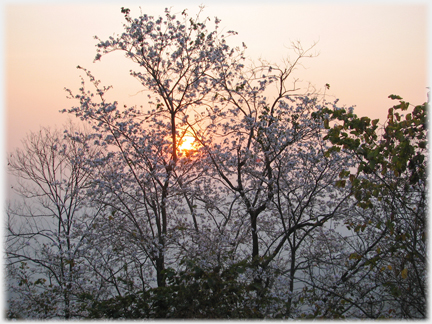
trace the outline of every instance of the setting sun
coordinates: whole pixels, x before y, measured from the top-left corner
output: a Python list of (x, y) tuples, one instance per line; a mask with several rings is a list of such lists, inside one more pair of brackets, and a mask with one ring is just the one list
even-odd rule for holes
[(181, 143), (179, 146), (180, 151), (189, 151), (195, 148), (194, 147), (195, 138), (191, 136), (184, 136), (180, 142)]

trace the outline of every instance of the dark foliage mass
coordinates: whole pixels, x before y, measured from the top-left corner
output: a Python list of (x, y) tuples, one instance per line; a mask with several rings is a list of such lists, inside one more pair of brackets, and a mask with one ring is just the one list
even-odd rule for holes
[(14, 188), (22, 199), (10, 203), (7, 210), (6, 268), (9, 296), (7, 317), (12, 318), (52, 319), (99, 319), (182, 318), (228, 319), (259, 318), (405, 318), (418, 319), (426, 317), (426, 230), (428, 146), (427, 137), (427, 103), (413, 106), (396, 95), (389, 96), (398, 103), (391, 108), (384, 123), (355, 115), (352, 108), (339, 107), (317, 91), (300, 87), (294, 75), (302, 61), (313, 56), (313, 47), (305, 49), (298, 43), (293, 45), (294, 59), (286, 60), (283, 66), (264, 62), (246, 63), (244, 48), (228, 46), (227, 39), (237, 33), (229, 31), (224, 34), (219, 28), (220, 20), (188, 16), (186, 9), (177, 17), (168, 10), (158, 19), (142, 13), (138, 18), (131, 17), (129, 9), (121, 8), (125, 21), (123, 33), (105, 40), (97, 39), (96, 62), (112, 51), (120, 51), (137, 65), (131, 73), (149, 95), (146, 107), (127, 107), (108, 100), (106, 94), (110, 90), (83, 67), (82, 87), (78, 91), (66, 90), (75, 104), (65, 112), (77, 117), (77, 122), (63, 131), (46, 129), (30, 134), (8, 160), (9, 172), (18, 179)]

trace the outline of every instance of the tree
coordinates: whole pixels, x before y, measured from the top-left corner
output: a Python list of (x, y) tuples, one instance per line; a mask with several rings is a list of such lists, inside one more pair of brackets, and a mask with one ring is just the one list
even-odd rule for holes
[[(286, 269), (278, 269), (277, 263), (281, 264), (285, 253), (291, 266), (289, 273), (289, 291), (293, 294), (296, 271), (303, 260), (296, 259), (297, 252), (306, 236), (313, 235), (314, 229), (337, 217), (342, 211), (342, 207), (348, 196), (333, 185), (343, 165), (349, 166), (345, 159), (335, 154), (330, 157), (324, 156), (325, 148), (321, 135), (323, 128), (322, 120), (313, 116), (315, 112), (320, 111), (321, 107), (316, 97), (290, 95), (296, 88), (290, 89), (287, 84), (291, 72), (300, 59), (307, 56), (307, 51), (297, 46), (298, 57), (293, 63), (284, 69), (268, 66), (253, 69), (250, 73), (251, 77), (247, 78), (245, 72), (224, 81), (221, 91), (227, 92), (216, 102), (225, 108), (219, 119), (200, 140), (207, 155), (208, 162), (212, 167), (216, 181), (224, 184), (227, 192), (238, 201), (239, 211), (248, 217), (246, 225), (250, 238), (247, 243), (251, 262), (255, 267), (255, 283), (259, 296), (272, 286), (271, 280), (259, 272), (276, 271), (286, 274)], [(276, 85), (275, 97), (267, 99), (264, 94), (268, 89), (268, 85)], [(292, 295), (288, 302), (286, 316), (290, 316)], [(332, 194), (333, 201), (328, 201), (327, 194)], [(209, 138), (222, 138), (211, 143)]]
[[(126, 51), (126, 56), (139, 65), (140, 71), (130, 73), (139, 80), (146, 90), (150, 90), (154, 99), (148, 103), (155, 108), (146, 114), (135, 108), (128, 108), (121, 112), (116, 103), (105, 103), (104, 94), (110, 88), (98, 88), (99, 84), (90, 73), (86, 71), (96, 89), (96, 94), (101, 98), (100, 103), (95, 103), (93, 97), (85, 93), (82, 87), (80, 95), (74, 96), (81, 101), (79, 107), (69, 110), (78, 116), (93, 123), (102, 140), (99, 145), (115, 147), (116, 152), (103, 158), (104, 162), (118, 165), (118, 169), (106, 171), (123, 175), (128, 178), (128, 187), (120, 191), (112, 191), (105, 202), (111, 206), (115, 212), (121, 213), (130, 219), (141, 241), (147, 242), (147, 246), (140, 246), (156, 269), (158, 286), (164, 286), (165, 252), (170, 221), (167, 217), (169, 210), (168, 201), (182, 191), (190, 210), (192, 205), (184, 185), (187, 180), (188, 165), (182, 171), (178, 165), (179, 154), (178, 146), (188, 129), (186, 122), (188, 116), (196, 107), (205, 105), (211, 89), (218, 79), (217, 73), (231, 65), (235, 51), (230, 49), (225, 43), (225, 37), (217, 33), (219, 20), (215, 19), (215, 30), (211, 32), (207, 31), (206, 20), (201, 21), (199, 15), (195, 19), (189, 18), (185, 10), (182, 14), (183, 21), (176, 21), (174, 16), (166, 9), (165, 18), (155, 18), (145, 15), (133, 20), (129, 15), (129, 9), (122, 8), (126, 21), (124, 34), (104, 42), (99, 39), (97, 61), (104, 54), (117, 50)], [(196, 231), (198, 226), (195, 214), (191, 212)], [(106, 179), (110, 178), (110, 174), (100, 175)], [(142, 224), (143, 218), (148, 220)]]
[[(350, 111), (325, 109), (321, 112), (328, 115), (328, 119), (336, 122), (331, 128), (327, 122), (328, 133), (327, 137), (334, 145), (330, 150), (346, 150), (357, 163), (356, 169), (342, 171), (338, 183), (341, 187), (350, 184), (352, 195), (356, 198), (358, 206), (345, 221), (348, 230), (352, 230), (353, 236), (349, 241), (352, 248), (349, 252), (349, 267), (341, 273), (339, 284), (358, 281), (351, 287), (367, 286), (357, 301), (344, 299), (348, 305), (360, 309), (363, 315), (374, 318), (384, 316), (407, 318), (424, 318), (426, 314), (426, 234), (427, 180), (426, 176), (427, 156), (427, 103), (413, 107), (405, 116), (400, 113), (409, 109), (411, 105), (398, 96), (390, 95), (391, 100), (400, 100), (398, 104), (389, 109), (387, 120), (382, 130), (378, 130), (378, 120), (371, 121), (368, 117), (359, 118)], [(369, 310), (362, 306), (368, 298)]]
[[(82, 194), (87, 187), (90, 175), (85, 166), (84, 157), (93, 154), (95, 150), (84, 140), (72, 139), (73, 133), (69, 135), (43, 128), (37, 133), (30, 133), (23, 143), (23, 149), (17, 149), (8, 160), (8, 170), (19, 180), (13, 189), (23, 198), (23, 203), (15, 206), (10, 205), (7, 211), (7, 267), (11, 294), (9, 316), (17, 315), (44, 318), (60, 317), (68, 319), (76, 316), (75, 302), (78, 294), (83, 291), (92, 291), (98, 288), (85, 281), (86, 269), (82, 262), (85, 252), (83, 248), (85, 239), (82, 229), (91, 226), (91, 220), (99, 213), (99, 207), (90, 205)], [(89, 223), (84, 221), (86, 213), (91, 214)]]

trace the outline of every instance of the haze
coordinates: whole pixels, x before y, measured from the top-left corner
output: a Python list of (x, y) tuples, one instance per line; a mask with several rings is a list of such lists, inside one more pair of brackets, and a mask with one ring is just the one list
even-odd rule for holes
[[(315, 51), (320, 53), (317, 57), (304, 61), (304, 68), (296, 70), (296, 76), (323, 91), (326, 83), (331, 85), (327, 91), (328, 99), (339, 98), (341, 103), (348, 106), (356, 105), (355, 113), (384, 120), (388, 109), (393, 103), (387, 96), (395, 93), (414, 104), (426, 102), (427, 88), (427, 5), (399, 4), (395, 5), (325, 4), (284, 4), (269, 2), (264, 5), (229, 2), (218, 4), (213, 1), (205, 4), (204, 16), (218, 17), (226, 31), (235, 30), (240, 34), (231, 40), (234, 46), (246, 42), (248, 58), (255, 59), (262, 58), (271, 62), (280, 62), (288, 56), (291, 42), (299, 40), (305, 48), (318, 41)], [(103, 39), (122, 32), (123, 15), (119, 12), (122, 6), (130, 8), (132, 17), (140, 14), (138, 2), (130, 5), (126, 3), (106, 4), (9, 4), (5, 8), (6, 119), (6, 148), (8, 152), (19, 146), (22, 139), (28, 131), (37, 131), (41, 126), (62, 125), (68, 116), (57, 111), (73, 106), (75, 102), (66, 98), (65, 86), (75, 92), (80, 86), (80, 71), (76, 69), (77, 64), (87, 68), (106, 85), (113, 85), (112, 98), (128, 105), (146, 105), (146, 94), (141, 91), (140, 84), (129, 75), (129, 69), (133, 67), (119, 52), (102, 58), (101, 62), (93, 63), (96, 42), (92, 36), (97, 35)], [(162, 15), (166, 5), (154, 5), (149, 1), (141, 1), (142, 12), (155, 16)], [(172, 12), (179, 12), (188, 7), (190, 13), (197, 12), (199, 3), (189, 2), (176, 2)]]

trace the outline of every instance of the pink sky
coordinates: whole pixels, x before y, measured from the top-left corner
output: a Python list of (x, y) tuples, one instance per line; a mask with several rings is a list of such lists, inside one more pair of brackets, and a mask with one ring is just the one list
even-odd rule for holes
[[(232, 41), (236, 44), (246, 43), (248, 47), (247, 53), (251, 59), (263, 58), (271, 62), (279, 62), (287, 56), (291, 41), (300, 41), (306, 47), (317, 41), (316, 49), (321, 55), (304, 62), (305, 69), (296, 71), (298, 77), (313, 84), (319, 89), (323, 89), (326, 82), (332, 85), (328, 94), (340, 99), (341, 105), (357, 105), (355, 113), (383, 120), (393, 102), (386, 97), (391, 94), (397, 94), (416, 105), (426, 101), (427, 85), (427, 6), (406, 4), (367, 5), (353, 4), (280, 4), (269, 2), (263, 5), (230, 2), (218, 4), (214, 1), (207, 5), (203, 15), (222, 19), (221, 26), (240, 33)], [(138, 5), (112, 4), (69, 5), (15, 4), (5, 5), (5, 100), (6, 148), (8, 152), (16, 148), (27, 132), (36, 131), (42, 126), (62, 125), (68, 116), (57, 112), (76, 103), (66, 98), (65, 86), (74, 91), (80, 87), (80, 72), (75, 67), (80, 65), (90, 70), (105, 84), (114, 86), (113, 97), (121, 103), (146, 105), (146, 94), (137, 94), (141, 89), (137, 81), (129, 76), (128, 70), (133, 66), (120, 54), (113, 54), (103, 57), (101, 62), (93, 63), (96, 43), (92, 36), (97, 35), (104, 39), (115, 33), (122, 33), (123, 16), (120, 12), (120, 6), (130, 7), (132, 16), (139, 16)], [(157, 16), (163, 14), (164, 5), (151, 5), (149, 1), (143, 1), (142, 8), (144, 13)], [(177, 4), (172, 8), (175, 13), (189, 7), (189, 13), (197, 11), (198, 3), (186, 2), (182, 4)]]

